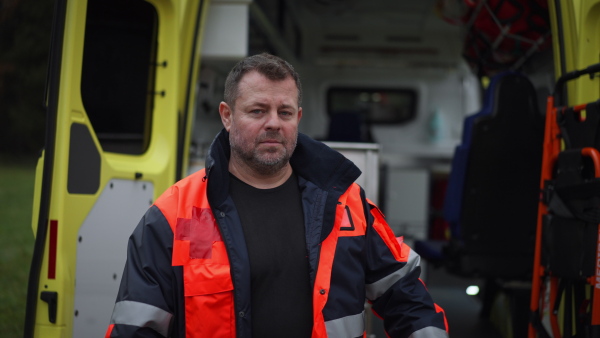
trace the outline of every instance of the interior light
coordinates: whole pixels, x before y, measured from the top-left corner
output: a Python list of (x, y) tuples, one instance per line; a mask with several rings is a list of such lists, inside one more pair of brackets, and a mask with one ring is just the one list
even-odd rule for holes
[(474, 285), (470, 285), (472, 286), (468, 286), (466, 290), (467, 295), (474, 296), (478, 294), (480, 290), (478, 286)]

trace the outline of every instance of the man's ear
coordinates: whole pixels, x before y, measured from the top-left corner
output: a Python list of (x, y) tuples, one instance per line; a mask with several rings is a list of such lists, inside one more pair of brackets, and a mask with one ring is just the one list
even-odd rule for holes
[(298, 123), (299, 123), (302, 117), (302, 107), (299, 107), (298, 114)]
[(232, 111), (228, 104), (222, 101), (219, 105), (219, 112), (223, 126), (229, 133), (231, 127), (232, 119)]

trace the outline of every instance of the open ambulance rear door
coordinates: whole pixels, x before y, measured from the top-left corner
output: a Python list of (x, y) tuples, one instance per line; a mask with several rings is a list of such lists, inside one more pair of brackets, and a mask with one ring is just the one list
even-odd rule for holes
[(24, 337), (102, 337), (108, 326), (125, 261), (127, 239), (145, 211), (162, 192), (186, 173), (189, 138), (189, 126), (198, 64), (201, 32), (208, 1), (197, 0), (56, 0), (47, 86), (47, 123), (45, 147), (37, 166), (32, 225), (36, 239), (29, 279)]

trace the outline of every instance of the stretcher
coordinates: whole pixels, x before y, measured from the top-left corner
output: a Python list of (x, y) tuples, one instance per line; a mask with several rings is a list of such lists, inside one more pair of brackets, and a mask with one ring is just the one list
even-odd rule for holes
[(538, 210), (530, 309), (529, 338), (542, 337), (600, 337), (600, 250), (600, 100), (568, 107), (564, 102), (564, 88), (567, 82), (588, 74), (592, 80), (600, 70), (600, 63), (583, 69), (564, 74), (557, 81), (553, 92), (547, 100), (545, 129), (540, 186), (541, 192)]

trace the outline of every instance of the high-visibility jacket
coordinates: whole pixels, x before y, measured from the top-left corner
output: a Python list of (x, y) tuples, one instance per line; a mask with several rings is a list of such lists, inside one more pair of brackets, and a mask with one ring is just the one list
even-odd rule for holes
[[(250, 266), (241, 223), (234, 204), (228, 192), (229, 174), (227, 170), (230, 151), (227, 132), (223, 131), (215, 138), (207, 159), (207, 168), (185, 178), (166, 191), (145, 214), (129, 240), (128, 258), (111, 321), (106, 337), (251, 337)], [(364, 312), (365, 299), (372, 302), (372, 308), (384, 321), (385, 330), (390, 337), (447, 337), (447, 324), (442, 310), (433, 302), (419, 277), (419, 256), (394, 236), (377, 207), (365, 198), (363, 190), (354, 182), (361, 172), (353, 163), (321, 143), (300, 134), (297, 147), (290, 162), (298, 177), (302, 198), (313, 301), (313, 337), (357, 337), (365, 335)]]

